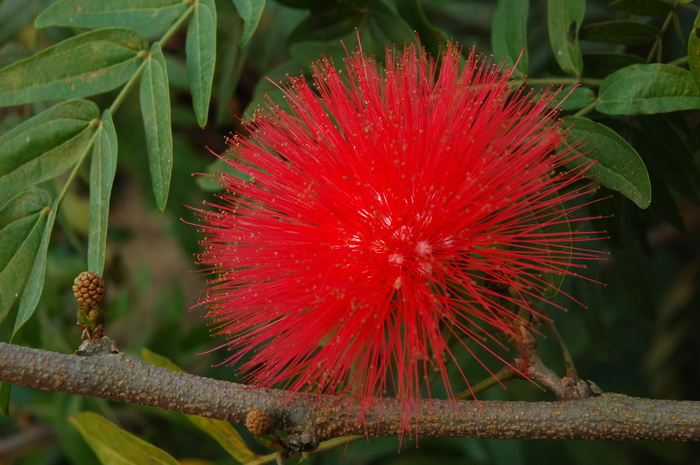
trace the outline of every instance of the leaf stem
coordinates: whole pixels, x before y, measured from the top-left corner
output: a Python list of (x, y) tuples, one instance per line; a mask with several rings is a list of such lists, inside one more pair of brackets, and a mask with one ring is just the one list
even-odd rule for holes
[(555, 77), (553, 78), (541, 78), (527, 79), (527, 83), (534, 86), (551, 85), (575, 85), (579, 84), (591, 87), (599, 87), (603, 81), (602, 79), (580, 78)]
[(679, 66), (687, 64), (689, 61), (689, 59), (688, 55), (686, 55), (671, 61), (666, 64), (674, 66)]
[(553, 334), (560, 348), (565, 364), (566, 372), (566, 376), (573, 378), (578, 378), (578, 374), (572, 357), (560, 333), (552, 321), (548, 321), (548, 326), (550, 330)]
[[(148, 62), (147, 60), (150, 55), (148, 52), (143, 52), (144, 61), (142, 63), (126, 84), (122, 88), (112, 104), (109, 108), (112, 114), (116, 112), (123, 102), (128, 93), (140, 77)], [(194, 11), (197, 5), (193, 3), (185, 12), (164, 34), (159, 41), (162, 47), (169, 41), (186, 20), (187, 21)]]
[(454, 400), (463, 400), (471, 398), (476, 394), (485, 390), (497, 384), (500, 384), (504, 381), (511, 379), (516, 376), (517, 373), (511, 366), (505, 365), (498, 371), (488, 378), (485, 379), (468, 389), (456, 395)]
[(109, 109), (112, 114), (115, 114), (125, 99), (127, 95), (136, 82), (137, 82), (146, 66), (151, 55), (147, 52), (142, 52), (145, 54), (143, 62), (141, 64), (124, 86), (122, 88), (117, 96), (113, 102), (110, 106)]
[(199, 0), (195, 0), (185, 12), (165, 33), (160, 40), (161, 46), (164, 47), (167, 43), (182, 25), (185, 21), (186, 22), (193, 13), (197, 6)]
[[(94, 132), (89, 143), (86, 145), (84, 150), (79, 159), (75, 164), (68, 178), (64, 184), (59, 194), (54, 203), (54, 208), (58, 209), (74, 179), (77, 175), (81, 166), (87, 158), (92, 148), (99, 131), (99, 129)], [(94, 120), (97, 124), (101, 124), (98, 120)]]
[(672, 19), (675, 14), (675, 10), (671, 10), (666, 17), (657, 37), (656, 38), (650, 50), (646, 60), (647, 63), (650, 63), (658, 49), (658, 54), (657, 61), (660, 61), (661, 49), (661, 45), (663, 36), (666, 30), (671, 23)]
[(594, 100), (594, 101), (577, 111), (573, 116), (584, 116), (594, 110), (598, 102), (597, 96)]

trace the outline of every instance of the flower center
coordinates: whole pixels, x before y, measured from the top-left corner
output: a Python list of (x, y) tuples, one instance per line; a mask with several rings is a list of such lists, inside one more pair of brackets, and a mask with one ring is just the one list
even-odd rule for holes
[(400, 227), (391, 233), (390, 239), (385, 242), (381, 248), (372, 248), (378, 253), (385, 255), (391, 269), (391, 274), (390, 281), (395, 289), (399, 289), (407, 278), (424, 278), (432, 275), (433, 269), (433, 246), (428, 240), (422, 239), (416, 240), (416, 235), (412, 228), (404, 225)]

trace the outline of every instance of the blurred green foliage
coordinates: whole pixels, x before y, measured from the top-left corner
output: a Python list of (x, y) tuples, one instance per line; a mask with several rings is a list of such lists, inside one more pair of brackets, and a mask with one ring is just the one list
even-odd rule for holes
[[(610, 198), (589, 207), (598, 229), (607, 231), (610, 260), (588, 267), (585, 280), (565, 280), (562, 290), (589, 308), (579, 308), (559, 296), (571, 311), (552, 315), (583, 377), (594, 381), (604, 390), (642, 396), (700, 400), (700, 338), (700, 125), (700, 16), (697, 2), (664, 0), (426, 0), (57, 0), (1, 0), (0, 13), (0, 340), (64, 352), (73, 351), (80, 342), (70, 290), (73, 278), (86, 268), (106, 275), (108, 332), (129, 353), (149, 348), (197, 374), (233, 380), (233, 370), (212, 367), (217, 355), (198, 355), (214, 347), (198, 309), (187, 312), (197, 297), (203, 277), (189, 273), (199, 244), (192, 211), (216, 189), (205, 177), (192, 178), (190, 174), (212, 172), (221, 166), (210, 152), (225, 152), (224, 135), (241, 128), (241, 118), (268, 99), (280, 102), (282, 92), (273, 84), (310, 70), (310, 65), (324, 54), (338, 61), (361, 40), (364, 50), (381, 57), (385, 46), (419, 41), (433, 54), (450, 39), (518, 67), (515, 74), (537, 88), (579, 85), (561, 109), (580, 137), (589, 137), (590, 156), (599, 160), (595, 179), (603, 186), (596, 196)], [(84, 421), (107, 422), (77, 411), (94, 410), (183, 463), (239, 463), (182, 415), (99, 400), (1, 385), (0, 409), (12, 415), (0, 418), (0, 437), (21, 438), (41, 433), (43, 439), (15, 449), (0, 438), (0, 462), (23, 464), (91, 464), (100, 462), (74, 426)], [(579, 442), (541, 442), (452, 439), (406, 439), (371, 438), (310, 456), (309, 462), (361, 464), (464, 463), (484, 464), (633, 463), (682, 464), (700, 462), (700, 450), (694, 444)], [(519, 380), (481, 394), (482, 399), (551, 399), (537, 387)], [(543, 326), (542, 351), (545, 361), (561, 373), (564, 366), (554, 339)], [(465, 362), (464, 371), (476, 381), (486, 373)], [(265, 454), (248, 433), (240, 429), (243, 440), (257, 453)], [(466, 388), (456, 373), (454, 392)]]

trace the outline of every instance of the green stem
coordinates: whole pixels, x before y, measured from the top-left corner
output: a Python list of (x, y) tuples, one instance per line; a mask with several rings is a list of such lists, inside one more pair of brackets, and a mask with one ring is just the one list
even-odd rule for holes
[(580, 78), (570, 78), (564, 77), (558, 78), (540, 78), (528, 79), (527, 83), (534, 86), (553, 85), (575, 85), (579, 84), (591, 87), (596, 87), (600, 86), (603, 80), (602, 79)]
[(139, 67), (127, 82), (122, 88), (117, 96), (109, 108), (110, 112), (114, 115), (121, 105), (125, 99), (127, 95), (132, 88), (139, 79), (143, 71), (148, 63), (148, 59), (145, 57), (149, 54), (146, 52), (142, 52), (145, 54), (143, 61)]
[(659, 34), (653, 44), (647, 57), (646, 62), (650, 64), (658, 48), (661, 53), (660, 47), (662, 42), (662, 38), (666, 30), (671, 23), (674, 13), (675, 15), (675, 10), (671, 10), (668, 14), (660, 30)]
[(668, 65), (677, 66), (681, 66), (686, 64), (689, 62), (689, 58), (687, 54), (685, 56), (678, 58), (667, 63)]
[(577, 78), (538, 78), (528, 79), (527, 83), (533, 86), (556, 85), (560, 84), (571, 85), (579, 84), (580, 80)]
[(506, 365), (490, 377), (479, 382), (470, 389), (464, 391), (455, 396), (455, 400), (463, 400), (468, 399), (479, 393), (491, 387), (496, 384), (500, 384), (504, 381), (511, 379), (516, 375), (516, 371), (508, 365)]
[[(99, 131), (95, 131), (90, 141), (87, 145), (82, 155), (73, 168), (68, 178), (62, 188), (55, 202), (55, 208), (58, 208), (67, 193), (70, 186), (77, 175), (81, 166), (88, 157), (97, 136), (98, 132)], [(93, 120), (90, 124), (100, 124), (99, 120)]]
[[(148, 62), (145, 58), (148, 56), (148, 52), (143, 52), (144, 60), (140, 66), (121, 90), (110, 107), (109, 108), (112, 114), (116, 112), (123, 102), (126, 96), (140, 77)], [(196, 7), (196, 4), (192, 4), (187, 10), (165, 33), (160, 39), (161, 47), (164, 47), (166, 43), (170, 40), (177, 31), (189, 18), (193, 13)]]
[(696, 13), (700, 11), (700, 6), (695, 5), (691, 3), (682, 3), (676, 2), (676, 7), (684, 8), (689, 9)]
[(602, 84), (603, 80), (603, 79), (582, 78), (580, 82), (583, 85), (591, 87), (598, 87)]
[(575, 113), (573, 116), (584, 116), (594, 110), (598, 102), (598, 101), (597, 97), (595, 100)]
[(565, 363), (566, 371), (566, 376), (576, 379), (578, 378), (578, 374), (576, 369), (574, 363), (573, 359), (560, 333), (552, 321), (548, 321), (548, 326), (555, 337), (562, 353), (563, 358)]
[(167, 30), (160, 40), (162, 46), (164, 47), (167, 43), (182, 25), (185, 21), (186, 22), (193, 13), (196, 8), (197, 4), (196, 2), (193, 2), (184, 14)]

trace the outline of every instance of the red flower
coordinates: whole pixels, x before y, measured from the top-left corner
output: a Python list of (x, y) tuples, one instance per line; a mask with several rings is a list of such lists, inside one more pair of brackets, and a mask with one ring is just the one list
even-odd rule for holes
[(577, 156), (570, 150), (558, 150), (566, 137), (553, 110), (556, 93), (546, 92), (535, 101), (512, 86), (509, 73), (470, 54), (465, 66), (460, 65), (460, 49), (450, 45), (437, 61), (409, 46), (398, 56), (388, 50), (385, 72), (360, 51), (347, 58), (344, 71), (325, 58), (314, 66), (315, 90), (301, 78), (293, 79), (285, 92), (291, 113), (276, 107), (260, 111), (248, 126), (249, 136), (232, 139), (228, 163), (250, 180), (221, 173), (220, 182), (226, 188), (214, 210), (202, 212), (205, 251), (199, 259), (215, 277), (210, 281), (204, 301), (214, 322), (214, 332), (230, 338), (226, 344), (233, 352), (226, 362), (239, 363), (249, 382), (266, 386), (282, 383), (291, 391), (352, 392), (367, 400), (388, 392), (406, 400), (408, 412), (423, 388), (428, 396), (427, 374), (437, 370), (451, 395), (447, 371), (454, 358), (448, 337), (467, 347), (472, 340), (481, 345), (492, 332), (513, 332), (523, 321), (522, 309), (534, 315), (551, 285), (546, 275), (569, 274), (569, 259), (592, 259), (599, 255), (570, 243), (589, 239), (583, 234), (566, 232), (576, 207), (561, 207), (592, 189), (579, 171), (562, 171), (563, 165)]

